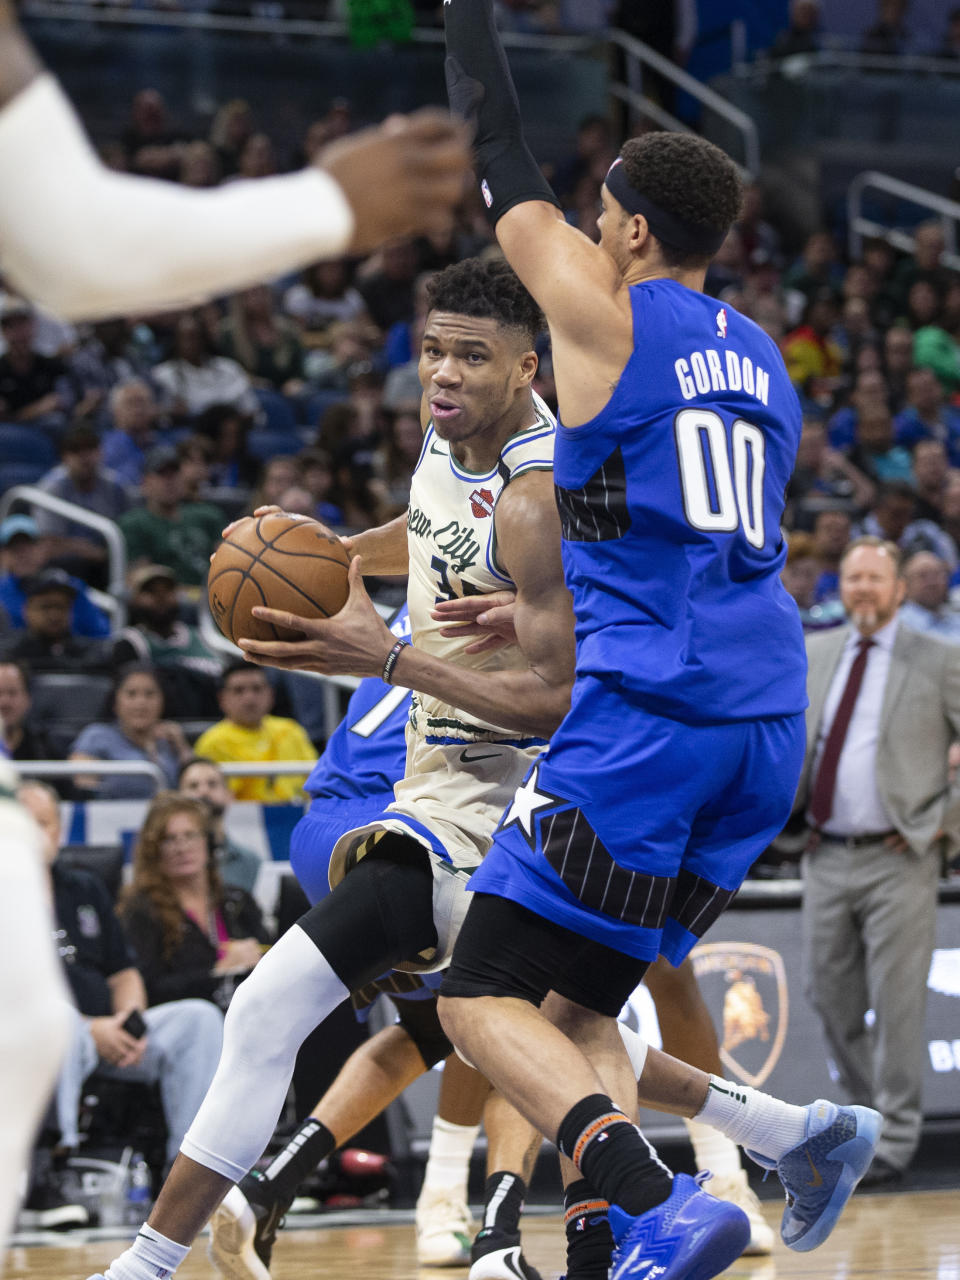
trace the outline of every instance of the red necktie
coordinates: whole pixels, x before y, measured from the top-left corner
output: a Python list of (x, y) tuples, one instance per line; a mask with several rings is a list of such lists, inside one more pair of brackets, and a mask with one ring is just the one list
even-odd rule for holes
[(846, 683), (829, 732), (813, 787), (809, 810), (815, 826), (820, 827), (828, 820), (832, 812), (839, 760), (841, 755), (849, 725), (865, 672), (869, 648), (874, 644), (870, 638), (861, 638), (858, 644), (858, 650), (849, 672)]

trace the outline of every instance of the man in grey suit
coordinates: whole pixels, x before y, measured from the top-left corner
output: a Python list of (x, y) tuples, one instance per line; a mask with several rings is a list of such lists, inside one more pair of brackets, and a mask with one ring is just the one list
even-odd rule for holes
[[(850, 625), (807, 636), (808, 672), (807, 752), (795, 804), (811, 828), (804, 861), (803, 941), (806, 990), (820, 1017), (843, 1084), (854, 1102), (875, 1106), (885, 1118), (876, 1156), (861, 1185), (897, 1182), (913, 1157), (920, 1137), (926, 989), (933, 944), (941, 856), (960, 849), (960, 780), (950, 784), (947, 751), (960, 734), (960, 648), (910, 630), (897, 618), (904, 591), (897, 546), (869, 536), (851, 542), (840, 565), (840, 592)], [(868, 1028), (864, 1015), (872, 1008), (876, 1019)]]

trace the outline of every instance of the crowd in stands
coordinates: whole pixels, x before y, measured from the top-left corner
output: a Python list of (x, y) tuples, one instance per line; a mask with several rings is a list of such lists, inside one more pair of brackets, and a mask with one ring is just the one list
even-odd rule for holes
[[(498, 252), (476, 197), (470, 197), (448, 235), (395, 242), (363, 260), (340, 259), (176, 315), (132, 316), (74, 330), (7, 291), (0, 305), (0, 491), (24, 482), (114, 525), (127, 546), (126, 625), (115, 627), (110, 611), (107, 543), (99, 529), (39, 504), (21, 503), (0, 522), (0, 707), (5, 745), (16, 760), (63, 759), (77, 763), (76, 776), (55, 781), (61, 798), (148, 800), (157, 786), (147, 773), (103, 777), (83, 772), (92, 761), (134, 761), (156, 766), (170, 792), (153, 800), (139, 839), (119, 918), (74, 994), (88, 1017), (59, 1094), (60, 1130), (76, 1143), (75, 1076), (82, 1068), (115, 1069), (134, 1049), (121, 1029), (130, 1007), (186, 1009), (176, 1028), (151, 1027), (156, 1059), (129, 1064), (171, 1091), (182, 1086), (160, 1048), (162, 1036), (196, 1035), (206, 1048), (192, 1059), (189, 1096), (201, 1096), (216, 1056), (222, 1007), (270, 937), (251, 898), (259, 859), (225, 837), (223, 815), (234, 799), (278, 803), (301, 800), (303, 778), (324, 742), (317, 691), (226, 659), (197, 626), (209, 558), (227, 521), (266, 502), (315, 516), (341, 532), (369, 528), (403, 512), (421, 441), (417, 362), (429, 274), (469, 255)], [(755, 182), (706, 279), (717, 304), (749, 314), (779, 344), (804, 410), (803, 437), (786, 499), (787, 585), (809, 630), (843, 623), (837, 572), (845, 547), (861, 532), (896, 541), (906, 557), (905, 624), (960, 644), (960, 274), (947, 268), (940, 223), (917, 226), (915, 252), (899, 255), (880, 239), (849, 261), (831, 227), (818, 226), (798, 245), (766, 210), (763, 182)], [(138, 93), (124, 137), (103, 143), (102, 152), (117, 167), (201, 187), (272, 173), (282, 161), (249, 103), (236, 100), (219, 109), (206, 138), (182, 136), (158, 92)], [(618, 146), (607, 119), (590, 117), (550, 175), (569, 221), (594, 238), (601, 182)], [(114, 921), (113, 905), (84, 881), (56, 871), (55, 791), (34, 789), (31, 805), (49, 829), (49, 859), (65, 928), (80, 905)], [(503, 3), (516, 29), (572, 10), (605, 22), (616, 5)], [(220, 762), (302, 759), (304, 776), (223, 779)], [(354, 126), (349, 104), (337, 101), (301, 142), (300, 159)], [(794, 0), (791, 49), (817, 26), (814, 0)], [(550, 352), (544, 338), (536, 390), (555, 406)], [(63, 677), (77, 677), (95, 703), (77, 701), (81, 684), (59, 693)], [(172, 1102), (166, 1118), (173, 1143), (183, 1127)], [(960, 54), (960, 10), (949, 19)]]
[[(74, 330), (8, 291), (0, 298), (0, 490), (25, 481), (118, 529), (129, 561), (125, 626), (117, 630), (102, 592), (108, 583), (108, 549), (101, 529), (39, 504), (21, 504), (0, 523), (0, 699), (29, 702), (39, 682), (62, 673), (114, 680), (113, 692), (67, 736), (65, 726), (15, 707), (4, 732), (18, 759), (41, 746), (59, 758), (144, 759), (158, 766), (170, 786), (200, 733), (203, 753), (217, 759), (275, 759), (278, 749), (307, 762), (322, 745), (323, 722), (293, 678), (223, 672), (225, 656), (203, 640), (197, 612), (211, 552), (226, 521), (267, 502), (316, 516), (340, 531), (368, 528), (402, 512), (420, 446), (418, 356), (430, 274), (468, 255), (498, 253), (476, 196), (469, 196), (448, 235), (394, 242), (361, 261), (344, 257), (177, 314), (126, 317)], [(883, 239), (866, 243), (858, 261), (847, 260), (831, 227), (813, 227), (802, 244), (767, 211), (763, 183), (748, 186), (742, 215), (708, 271), (707, 292), (757, 321), (779, 344), (803, 405), (805, 432), (787, 496), (788, 580), (810, 628), (839, 623), (836, 567), (842, 547), (860, 531), (890, 536), (927, 571), (910, 572), (911, 624), (955, 638), (954, 594), (960, 587), (960, 276), (947, 267), (943, 227), (936, 220), (916, 226), (914, 252), (898, 255)], [(275, 171), (282, 148), (260, 130), (252, 105), (236, 99), (217, 110), (206, 137), (184, 136), (159, 92), (145, 88), (132, 101), (128, 126), (104, 150), (114, 165), (174, 181), (208, 184)], [(569, 221), (594, 237), (600, 185), (619, 142), (608, 119), (592, 115), (549, 173)], [(64, 793), (87, 796), (148, 795), (154, 783), (145, 774), (57, 783)], [(298, 158), (355, 126), (350, 105), (338, 99), (304, 136)], [(299, 781), (232, 780), (234, 793), (269, 802), (298, 795)], [(543, 338), (537, 391), (555, 401), (549, 346)], [(259, 710), (245, 717), (230, 682), (258, 685)]]

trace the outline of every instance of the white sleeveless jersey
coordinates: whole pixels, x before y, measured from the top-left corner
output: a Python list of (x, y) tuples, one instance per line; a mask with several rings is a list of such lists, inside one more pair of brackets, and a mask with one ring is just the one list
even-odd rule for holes
[[(451, 454), (449, 444), (437, 435), (432, 423), (428, 426), (421, 455), (412, 478), (408, 514), (409, 581), (408, 600), (413, 642), (423, 651), (465, 667), (482, 671), (515, 670), (527, 665), (519, 647), (513, 644), (486, 654), (470, 654), (463, 652), (473, 638), (442, 637), (439, 624), (429, 614), (437, 601), (516, 587), (496, 557), (494, 510), (504, 487), (518, 476), (537, 470), (553, 470), (555, 419), (544, 402), (535, 396), (538, 419), (534, 426), (509, 438), (494, 469), (483, 475), (467, 472)], [(414, 731), (431, 743), (485, 741), (521, 742), (532, 736), (485, 721), (430, 696), (415, 694), (410, 718)]]

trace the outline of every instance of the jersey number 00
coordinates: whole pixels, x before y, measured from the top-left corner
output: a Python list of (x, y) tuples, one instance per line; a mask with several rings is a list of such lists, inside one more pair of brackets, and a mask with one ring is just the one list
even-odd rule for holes
[(763, 490), (765, 463), (765, 438), (758, 427), (739, 418), (733, 422), (729, 444), (723, 420), (717, 413), (703, 409), (684, 409), (675, 418), (675, 434), (685, 515), (692, 527), (708, 532), (733, 532), (741, 528), (749, 543), (759, 549), (765, 544)]

